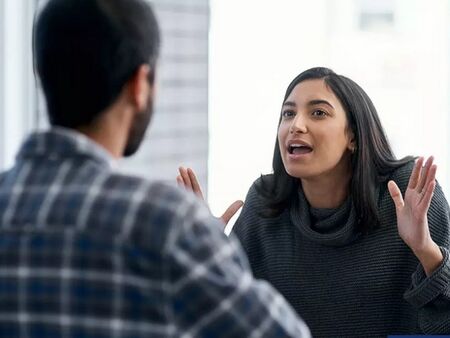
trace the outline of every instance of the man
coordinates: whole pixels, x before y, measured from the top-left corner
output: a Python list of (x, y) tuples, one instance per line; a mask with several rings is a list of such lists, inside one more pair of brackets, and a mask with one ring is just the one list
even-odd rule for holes
[(143, 0), (50, 0), (39, 16), (35, 29), (35, 61), (47, 102), (47, 109), (52, 127), (49, 131), (32, 134), (21, 148), (14, 168), (0, 175), (0, 337), (310, 337), (307, 328), (282, 297), (266, 283), (253, 278), (241, 248), (233, 237), (229, 239), (222, 233), (222, 225), (195, 196), (164, 184), (116, 173), (110, 168), (114, 159), (133, 154), (140, 144), (152, 114), (155, 72), (159, 43), (157, 23), (151, 10)]

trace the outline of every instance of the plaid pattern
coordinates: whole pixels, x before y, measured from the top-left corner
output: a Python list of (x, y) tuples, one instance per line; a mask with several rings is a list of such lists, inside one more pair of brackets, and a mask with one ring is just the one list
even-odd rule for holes
[(291, 308), (267, 283), (253, 279), (247, 261), (235, 237), (227, 238), (222, 231), (222, 224), (211, 216), (207, 208), (192, 195), (170, 186), (116, 173), (112, 170), (108, 154), (81, 134), (61, 128), (34, 134), (24, 144), (12, 169), (0, 175), (0, 337), (158, 337), (309, 337), (309, 331)]

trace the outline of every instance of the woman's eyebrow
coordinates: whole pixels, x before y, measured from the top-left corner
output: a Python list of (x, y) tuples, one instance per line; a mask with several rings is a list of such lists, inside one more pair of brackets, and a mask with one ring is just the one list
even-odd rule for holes
[(317, 100), (312, 100), (308, 102), (308, 105), (311, 106), (316, 105), (323, 104), (327, 105), (333, 109), (335, 108), (327, 101), (322, 99), (315, 99)]
[(283, 106), (296, 107), (296, 103), (292, 101), (287, 101), (283, 103)]

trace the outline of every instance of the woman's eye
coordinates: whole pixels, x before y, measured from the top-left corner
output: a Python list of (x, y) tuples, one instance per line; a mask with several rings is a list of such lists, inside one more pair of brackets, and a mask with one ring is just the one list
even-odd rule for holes
[(291, 117), (295, 116), (295, 112), (291, 110), (284, 110), (286, 111), (282, 111), (282, 117), (288, 118)]
[(324, 117), (328, 114), (325, 111), (321, 110), (314, 110), (312, 113), (313, 116), (320, 117)]

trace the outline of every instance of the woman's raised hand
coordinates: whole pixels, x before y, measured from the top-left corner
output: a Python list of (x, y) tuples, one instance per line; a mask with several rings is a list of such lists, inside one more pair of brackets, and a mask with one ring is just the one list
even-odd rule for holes
[(420, 157), (417, 161), (412, 172), (407, 189), (403, 198), (400, 190), (394, 181), (388, 181), (388, 188), (396, 208), (398, 232), (403, 241), (408, 245), (421, 262), (427, 275), (431, 274), (442, 262), (443, 257), (437, 244), (432, 240), (429, 229), (428, 222), (427, 213), (430, 206), (433, 194), (436, 184), (435, 179), (437, 167), (433, 162), (434, 158), (430, 156), (423, 167), (424, 158)]
[[(193, 170), (190, 168), (179, 167), (179, 174), (176, 178), (179, 185), (184, 188), (192, 191), (200, 198), (204, 200), (204, 198), (201, 187), (195, 174)], [(230, 220), (243, 205), (243, 201), (237, 200), (229, 206), (220, 218), (226, 226)]]

